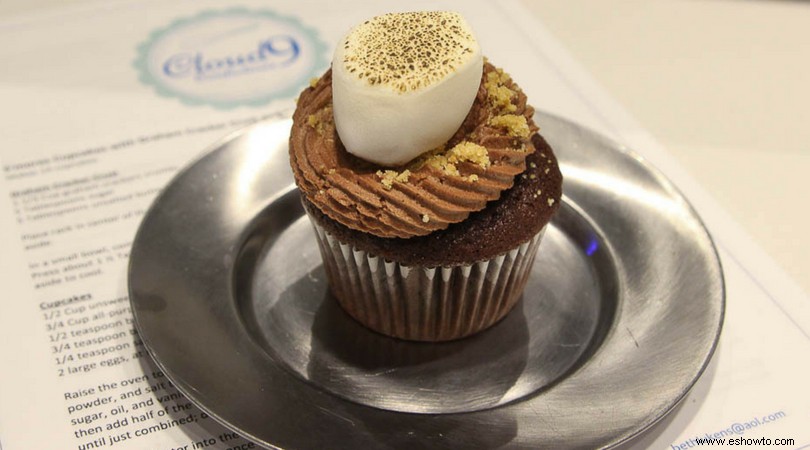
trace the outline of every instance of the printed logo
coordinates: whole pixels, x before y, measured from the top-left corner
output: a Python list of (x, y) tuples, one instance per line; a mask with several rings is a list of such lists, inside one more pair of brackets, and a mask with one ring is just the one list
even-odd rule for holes
[(139, 46), (137, 59), (134, 64), (139, 73), (140, 81), (155, 88), (160, 95), (175, 97), (190, 105), (210, 105), (220, 108), (231, 108), (243, 105), (262, 105), (279, 98), (294, 97), (313, 76), (317, 76), (328, 64), (326, 53), (327, 47), (319, 38), (315, 30), (302, 24), (298, 19), (283, 16), (267, 10), (249, 10), (240, 8), (221, 11), (206, 11), (192, 17), (177, 20), (164, 28), (154, 31), (146, 41)]

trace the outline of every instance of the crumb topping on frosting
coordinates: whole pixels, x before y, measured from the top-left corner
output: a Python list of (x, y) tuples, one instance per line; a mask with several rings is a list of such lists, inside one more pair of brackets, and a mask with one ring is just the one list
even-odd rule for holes
[(442, 79), (466, 62), (472, 55), (471, 43), (476, 40), (468, 28), (462, 25), (462, 19), (457, 13), (433, 11), (391, 14), (387, 14), (370, 19), (359, 26), (353, 39), (347, 39), (342, 44), (345, 50), (344, 63), (348, 71), (371, 85), (388, 85), (400, 92), (415, 90)]
[(394, 182), (406, 183), (408, 180), (410, 175), (410, 171), (406, 169), (405, 171), (399, 172), (392, 170), (378, 170), (376, 174), (381, 180), (381, 184), (387, 189), (391, 189)]
[(514, 112), (518, 109), (513, 102), (513, 98), (517, 93), (506, 85), (511, 81), (511, 77), (499, 68), (494, 71), (487, 73), (484, 85), (486, 89), (490, 103), (499, 111), (510, 113)]
[(496, 127), (505, 129), (511, 136), (525, 138), (529, 137), (531, 131), (525, 117), (521, 115), (509, 114), (491, 117), (490, 124)]

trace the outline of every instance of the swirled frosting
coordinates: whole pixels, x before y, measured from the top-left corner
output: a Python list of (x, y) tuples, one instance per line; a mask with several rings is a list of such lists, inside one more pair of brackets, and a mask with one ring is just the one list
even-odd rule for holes
[(399, 167), (381, 167), (360, 159), (346, 152), (335, 129), (332, 106), (331, 70), (300, 94), (294, 115), (289, 147), (291, 164), (297, 185), (310, 203), (334, 220), (350, 228), (384, 238), (405, 238), (425, 235), (466, 219), (470, 213), (484, 208), (488, 202), (499, 198), (501, 192), (512, 186), (516, 175), (524, 171), (526, 155), (535, 150), (530, 137), (538, 130), (532, 119), (534, 109), (526, 104), (526, 97), (509, 76), (489, 63), (485, 63), (478, 92), (469, 113), (458, 130), (445, 145)]

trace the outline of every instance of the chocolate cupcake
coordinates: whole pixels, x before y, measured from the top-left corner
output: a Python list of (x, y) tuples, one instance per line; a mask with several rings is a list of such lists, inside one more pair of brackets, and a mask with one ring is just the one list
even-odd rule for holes
[(522, 293), (545, 228), (560, 205), (562, 177), (552, 150), (539, 134), (524, 94), (508, 75), (483, 59), (469, 26), (454, 12), (391, 14), (377, 17), (352, 30), (339, 45), (331, 69), (300, 94), (290, 137), (290, 162), (306, 210), (314, 227), (332, 292), (344, 310), (365, 326), (384, 334), (410, 340), (438, 341), (462, 338), (493, 325), (511, 310)]

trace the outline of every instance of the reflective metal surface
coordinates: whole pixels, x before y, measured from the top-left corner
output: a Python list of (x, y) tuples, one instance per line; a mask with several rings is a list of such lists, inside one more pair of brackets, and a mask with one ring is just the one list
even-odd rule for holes
[(716, 345), (725, 308), (722, 272), (711, 239), (692, 209), (672, 185), (638, 158), (607, 140), (560, 118), (540, 113), (535, 118), (560, 159), (565, 180), (563, 208), (547, 230), (522, 301), (507, 318), (488, 331), (457, 342), (430, 344), (399, 341), (370, 332), (344, 314), (329, 295), (315, 240), (292, 185), (286, 146), (290, 121), (261, 124), (229, 137), (176, 177), (147, 213), (133, 246), (130, 263), (130, 296), (139, 332), (155, 361), (187, 397), (223, 424), (264, 446), (287, 448), (481, 448), (508, 447), (551, 448), (610, 447), (634, 437), (668, 413), (688, 391), (704, 369)]

